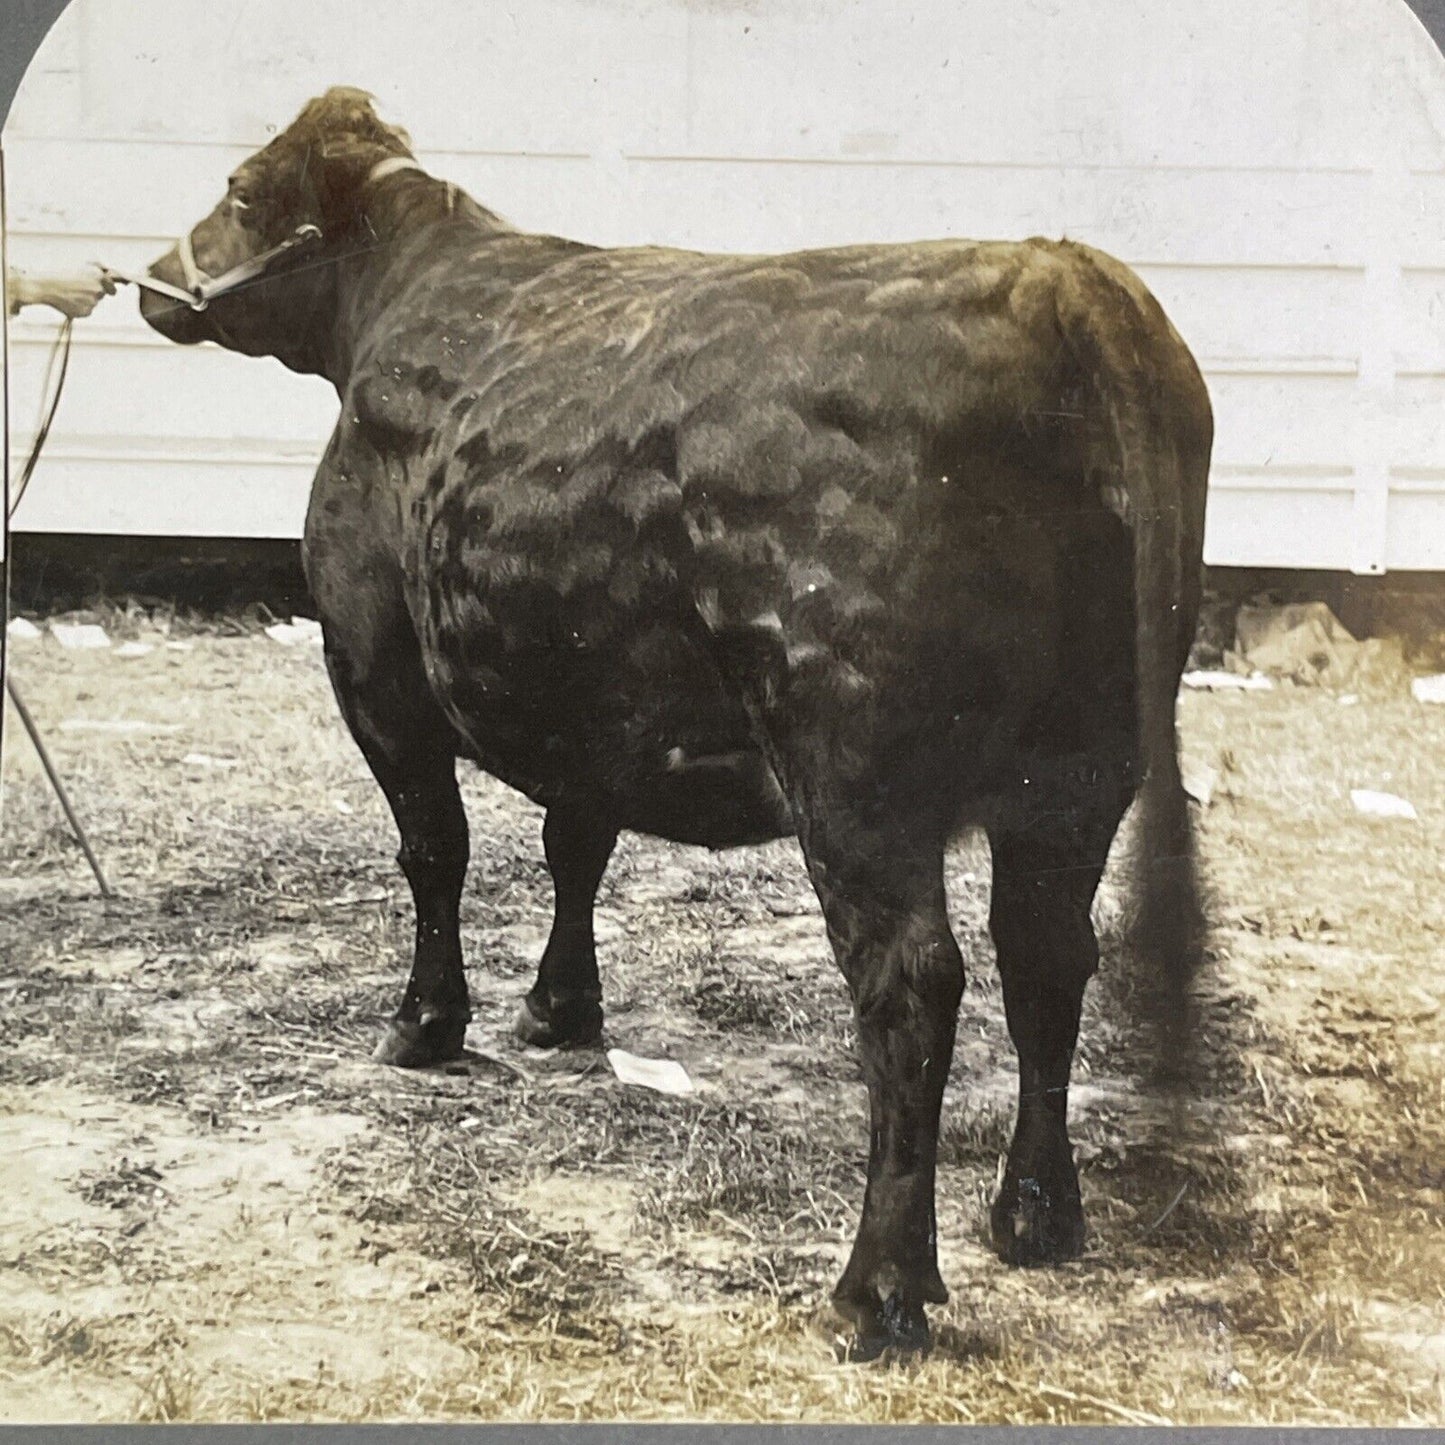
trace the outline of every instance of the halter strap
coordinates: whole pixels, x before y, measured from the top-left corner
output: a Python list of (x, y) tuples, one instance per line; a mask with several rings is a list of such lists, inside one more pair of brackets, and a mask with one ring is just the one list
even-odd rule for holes
[(177, 250), (183, 271), (185, 289), (194, 297), (199, 298), (206, 278), (196, 263), (193, 250), (191, 232), (186, 232), (179, 238)]
[(367, 176), (367, 184), (373, 183), (404, 170), (414, 170), (425, 175), (421, 165), (409, 156), (393, 156), (382, 160), (372, 167)]
[[(394, 174), (408, 170), (414, 171), (424, 176), (429, 175), (420, 164), (410, 157), (402, 156), (394, 156), (385, 159), (373, 166), (367, 176), (367, 185), (372, 184)], [(447, 201), (449, 215), (455, 211), (457, 189), (454, 182), (447, 181)]]

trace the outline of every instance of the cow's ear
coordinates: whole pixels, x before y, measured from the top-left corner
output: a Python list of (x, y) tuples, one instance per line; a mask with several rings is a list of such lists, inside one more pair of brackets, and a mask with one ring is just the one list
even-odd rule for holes
[(348, 138), (344, 140), (331, 140), (320, 149), (320, 163), (316, 172), (317, 198), (321, 207), (323, 228), (329, 233), (344, 228), (359, 215), (362, 191), (368, 174), (377, 157), (377, 149)]
[(378, 116), (372, 95), (356, 87), (333, 87), (309, 105), (307, 114), (315, 139), (311, 155), (319, 164), (309, 173), (322, 214), (322, 225), (329, 233), (345, 229), (360, 216), (361, 192), (372, 166), (391, 155), (410, 155), (410, 141), (402, 129), (389, 125)]
[(319, 207), (321, 228), (329, 235), (341, 235), (361, 222), (368, 177), (376, 165), (389, 158), (409, 156), (409, 152), (394, 146), (380, 146), (373, 140), (369, 142), (354, 141), (343, 143), (333, 141), (319, 151), (319, 164), (313, 167), (314, 203)]

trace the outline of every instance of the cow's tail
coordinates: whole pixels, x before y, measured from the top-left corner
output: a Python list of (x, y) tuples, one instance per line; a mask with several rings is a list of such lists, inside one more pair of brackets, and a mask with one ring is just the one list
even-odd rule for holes
[(1180, 767), (1176, 726), (1177, 692), (1197, 621), (1202, 583), (1202, 529), (1213, 424), (1208, 395), (1192, 357), (1142, 284), (1113, 259), (1070, 245), (1074, 261), (1058, 289), (1056, 304), (1065, 339), (1101, 401), (1106, 424), (1095, 446), (1094, 471), (1108, 504), (1132, 530), (1138, 756), (1143, 773), (1136, 797), (1135, 858), (1137, 893), (1130, 943), (1141, 968), (1138, 992), (1156, 1037), (1162, 1079), (1175, 1087), (1187, 1086), (1192, 1074), (1197, 1030), (1193, 983), (1203, 958), (1205, 928), (1192, 822)]

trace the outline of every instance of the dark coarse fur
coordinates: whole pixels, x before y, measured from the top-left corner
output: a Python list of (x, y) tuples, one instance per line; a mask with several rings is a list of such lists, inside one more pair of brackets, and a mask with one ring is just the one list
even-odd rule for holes
[[(1082, 992), (1098, 961), (1089, 908), (1118, 822), (1143, 783), (1142, 939), (1163, 978), (1170, 1057), (1182, 1057), (1201, 925), (1174, 730), (1174, 698), (1197, 611), (1211, 408), (1193, 358), (1138, 279), (1114, 260), (1072, 243), (939, 242), (733, 257), (657, 249), (602, 249), (514, 230), (454, 188), (405, 165), (408, 144), (353, 90), (312, 101), (292, 127), (237, 170), (229, 197), (191, 233), (197, 263), (216, 276), (312, 223), (323, 248), (193, 313), (150, 295), (142, 303), (150, 324), (181, 343), (208, 339), (330, 378), (342, 411), (311, 496), (305, 551), (339, 706), (394, 809), (418, 917), (413, 975), (378, 1057), (413, 1066), (459, 1050), (469, 1012), (456, 913), (469, 847), (453, 763), (466, 755), (545, 806), (544, 846), (556, 887), (556, 922), (517, 1028), (530, 1043), (589, 1043), (603, 1025), (591, 907), (621, 828), (722, 848), (796, 832), (854, 1003), (872, 1117), (867, 1191), (855, 1249), (835, 1295), (866, 1351), (926, 1343), (925, 1302), (947, 1298), (936, 1264), (933, 1164), (964, 966), (944, 906), (943, 850), (961, 825), (986, 827), (995, 859), (990, 919), (1021, 1076), (1017, 1129), (991, 1222), (1003, 1258), (1022, 1265), (1070, 1258), (1083, 1246), (1084, 1225), (1065, 1117)], [(152, 269), (166, 282), (182, 279), (174, 251)]]

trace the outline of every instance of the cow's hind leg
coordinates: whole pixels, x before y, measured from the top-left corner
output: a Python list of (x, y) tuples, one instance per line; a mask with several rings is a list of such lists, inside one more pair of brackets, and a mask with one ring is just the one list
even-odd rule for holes
[(344, 718), (391, 806), (400, 837), (398, 861), (410, 885), (415, 909), (415, 943), (412, 968), (400, 1007), (374, 1055), (378, 1061), (404, 1067), (422, 1067), (460, 1055), (470, 1010), (460, 942), (459, 905), (469, 854), (467, 820), (456, 781), (456, 740), (427, 686), (414, 641), (407, 636), (387, 650), (385, 661), (360, 670), (328, 640), (327, 663)]
[(907, 820), (860, 819), (851, 804), (815, 805), (806, 808), (806, 824), (800, 830), (809, 870), (819, 896), (832, 945), (852, 994), (870, 1110), (870, 1150), (862, 1215), (850, 1259), (834, 1293), (835, 1306), (857, 1327), (854, 1358), (870, 1358), (889, 1348), (920, 1350), (930, 1341), (924, 1305), (948, 1300), (936, 1258), (935, 1175), (940, 1108), (951, 1061), (964, 974), (961, 955), (948, 923), (943, 882), (942, 838), (922, 841)]
[(1087, 824), (1067, 835), (1054, 828), (990, 829), (993, 863), (990, 927), (995, 944), (1009, 1030), (1018, 1055), (1019, 1095), (1016, 1127), (1002, 1184), (990, 1214), (996, 1252), (1011, 1265), (1041, 1265), (1076, 1258), (1084, 1248), (1085, 1226), (1078, 1179), (1067, 1129), (1068, 1088), (1085, 987), (1097, 968), (1099, 953), (1090, 910), (1117, 822), (1127, 801), (1122, 780), (1106, 805), (1096, 805)]
[(619, 833), (604, 809), (578, 804), (558, 803), (547, 809), (543, 832), (544, 849), (554, 885), (554, 921), (535, 984), (520, 1008), (514, 1030), (523, 1041), (541, 1047), (588, 1044), (600, 1037), (603, 1017), (593, 926), (593, 911), (596, 894)]

